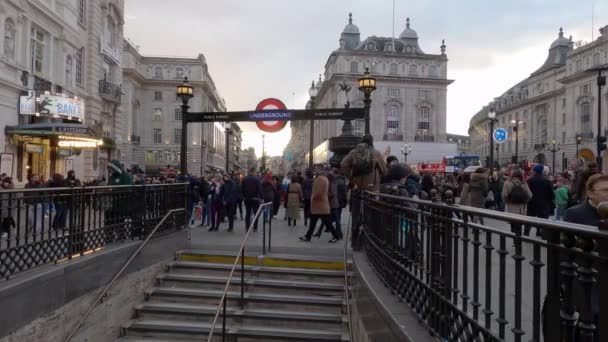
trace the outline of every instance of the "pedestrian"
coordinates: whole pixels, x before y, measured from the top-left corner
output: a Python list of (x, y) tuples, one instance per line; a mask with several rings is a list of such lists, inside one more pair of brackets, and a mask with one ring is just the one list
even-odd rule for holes
[[(71, 193), (63, 191), (54, 191), (53, 194), (52, 201), (48, 205), (52, 205), (55, 211), (51, 226), (55, 230), (62, 230), (66, 228), (67, 215), (68, 209), (68, 201), (67, 197)], [(66, 181), (62, 175), (57, 173), (54, 174), (49, 182), (48, 187), (53, 188), (62, 188), (67, 186)]]
[[(464, 197), (464, 205), (465, 205), (477, 208), (484, 208), (489, 187), (487, 174), (484, 168), (480, 167), (470, 174), (470, 177), (467, 184), (466, 180), (462, 191), (461, 204)], [(472, 222), (477, 222), (477, 217), (471, 216)], [(479, 217), (479, 223), (484, 224), (483, 217)]]
[[(45, 208), (44, 207), (43, 193), (39, 191), (28, 191), (24, 193), (24, 197), (28, 213), (27, 217), (28, 223), (27, 231), (36, 234), (41, 232), (43, 224)], [(24, 187), (27, 189), (38, 189), (45, 187), (36, 174), (31, 174), (28, 182)]]
[[(225, 173), (223, 181), (222, 188), (220, 192), (222, 196), (222, 204), (226, 213), (228, 221), (229, 226), (227, 231), (232, 232), (234, 227), (234, 221), (236, 214), (236, 208), (238, 200), (241, 195), (240, 187), (232, 177)], [(219, 223), (215, 228), (216, 232), (219, 228)]]
[(565, 212), (568, 207), (570, 195), (570, 189), (567, 180), (561, 176), (558, 176), (556, 189), (554, 190), (555, 204), (555, 219), (559, 221), (563, 220)]
[(218, 231), (220, 222), (222, 217), (223, 202), (223, 195), (221, 191), (223, 190), (222, 186), (223, 184), (222, 179), (218, 173), (214, 177), (210, 187), (211, 214), (211, 226), (207, 231)]
[[(131, 205), (129, 199), (126, 195), (127, 191), (123, 188), (111, 189), (111, 203), (110, 208), (106, 209), (104, 213), (105, 222), (104, 225), (105, 242), (110, 243), (124, 238), (126, 233), (124, 227), (131, 218), (131, 213), (130, 209)], [(117, 160), (111, 160), (106, 167), (109, 177), (107, 181), (107, 185), (111, 186), (132, 185), (132, 178), (124, 169), (122, 164)]]
[[(238, 191), (238, 196), (236, 204), (236, 208), (237, 208), (240, 216), (240, 219), (243, 220), (243, 209), (242, 204), (243, 202), (241, 184), (241, 180), (238, 174), (234, 173), (232, 179), (236, 186)], [(236, 219), (236, 209), (235, 211), (234, 215)]]
[(504, 203), (502, 197), (502, 192), (504, 185), (504, 176), (502, 171), (499, 171), (490, 178), (490, 182), (489, 187), (493, 194), (494, 202), (494, 206), (497, 211), (504, 211)]
[[(328, 198), (330, 206), (330, 215), (331, 219), (335, 226), (336, 231), (339, 238), (342, 240), (341, 231), (338, 227), (339, 218), (337, 218), (339, 206), (337, 185), (336, 178), (333, 173), (329, 173), (325, 175), (327, 176), (329, 183), (328, 194)], [(320, 236), (325, 227), (327, 233), (329, 231), (322, 222), (317, 233), (313, 236)]]
[(589, 177), (585, 185), (585, 201), (566, 210), (564, 217), (564, 221), (592, 226), (597, 229), (600, 220), (602, 219), (598, 212), (598, 207), (600, 203), (608, 201), (608, 174), (596, 173)]
[(74, 170), (69, 170), (67, 174), (66, 181), (66, 186), (73, 187), (81, 187), (81, 182), (80, 180), (76, 178)]
[(302, 189), (300, 185), (300, 180), (297, 178), (293, 178), (287, 186), (286, 207), (288, 226), (290, 226), (293, 219), (293, 226), (296, 226), (297, 222), (300, 218), (300, 210), (301, 204), (303, 200), (303, 193)]
[(342, 232), (341, 225), (342, 210), (347, 206), (348, 202), (348, 187), (346, 179), (338, 168), (334, 168), (333, 171), (337, 189), (337, 194), (338, 206), (334, 213), (334, 221), (336, 225), (336, 231), (341, 238), (343, 236)]
[(331, 221), (330, 212), (331, 212), (330, 207), (328, 194), (329, 190), (329, 179), (324, 175), (319, 175), (313, 183), (313, 188), (311, 198), (311, 216), (308, 230), (304, 237), (300, 237), (300, 240), (309, 242), (314, 231), (318, 220), (322, 221), (330, 231), (333, 237), (329, 242), (333, 243), (337, 242), (339, 238), (335, 230)]
[(276, 188), (272, 174), (269, 170), (264, 177), (262, 184), (262, 195), (263, 203), (273, 203), (273, 206), (266, 206), (264, 210), (264, 217), (266, 221), (272, 220), (273, 212), (274, 200), (275, 196)]
[(523, 215), (527, 215), (527, 204), (532, 197), (532, 193), (529, 188), (528, 184), (524, 180), (522, 169), (516, 169), (511, 172), (511, 178), (504, 182), (502, 193), (502, 199), (505, 204), (505, 212), (514, 214)]
[[(533, 168), (534, 175), (527, 180), (528, 185), (532, 193), (532, 197), (527, 207), (527, 216), (542, 218), (548, 219), (551, 214), (554, 204), (554, 195), (553, 186), (549, 180), (545, 176), (545, 167), (540, 163)], [(531, 228), (527, 225), (524, 230), (524, 234), (528, 236)], [(540, 237), (542, 236), (542, 230), (537, 227), (536, 235)]]
[(436, 189), (435, 182), (433, 177), (430, 173), (426, 173), (422, 176), (421, 183), (421, 189), (423, 192), (423, 194), (428, 194), (429, 196), (428, 198), (422, 198), (425, 199), (430, 199), (430, 196), (432, 190)]
[(598, 165), (594, 162), (590, 162), (587, 166), (581, 169), (577, 172), (573, 182), (572, 188), (572, 192), (574, 199), (578, 204), (583, 203), (586, 199), (586, 183), (589, 178), (593, 175), (599, 172)]
[(304, 202), (304, 225), (307, 226), (310, 215), (310, 200), (312, 191), (313, 179), (313, 174), (312, 170), (308, 169), (305, 173), (305, 178), (302, 183), (302, 187)]
[(199, 227), (209, 226), (211, 217), (209, 196), (210, 184), (205, 175), (200, 178), (200, 189), (199, 187), (200, 194), (200, 198), (203, 205), (202, 218), (201, 222)]
[(6, 238), (9, 236), (11, 228), (16, 228), (16, 224), (14, 220), (16, 216), (15, 215), (19, 208), (16, 207), (18, 201), (14, 200), (15, 194), (7, 191), (15, 188), (12, 182), (12, 178), (4, 176), (1, 180), (0, 187), (2, 191), (0, 191), (0, 238)]
[[(252, 216), (256, 216), (255, 215), (260, 205), (260, 201), (262, 196), (262, 192), (261, 183), (259, 178), (256, 174), (256, 167), (251, 167), (247, 176), (243, 179), (242, 186), (242, 191), (243, 199), (245, 206), (245, 219), (246, 229), (249, 229), (251, 225)], [(258, 220), (256, 217), (254, 225), (254, 232), (257, 231), (258, 225)]]

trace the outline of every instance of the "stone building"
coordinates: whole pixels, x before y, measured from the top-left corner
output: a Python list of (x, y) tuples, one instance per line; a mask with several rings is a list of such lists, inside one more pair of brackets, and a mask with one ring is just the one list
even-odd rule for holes
[(242, 169), (245, 174), (248, 173), (251, 168), (255, 168), (258, 169), (258, 159), (256, 155), (255, 151), (253, 147), (250, 147), (246, 149), (242, 149), (240, 152), (240, 164)]
[(17, 183), (24, 183), (31, 174), (42, 175), (46, 180), (54, 173), (66, 174), (69, 169), (74, 169), (78, 177), (88, 180), (105, 174), (106, 164), (111, 159), (125, 160), (123, 145), (126, 141), (126, 132), (123, 128), (124, 116), (121, 109), (122, 51), (124, 16), (124, 4), (122, 0), (110, 0), (90, 1), (84, 0), (44, 1), (5, 0), (0, 3), (0, 36), (3, 41), (0, 45), (0, 125), (5, 128), (1, 132), (0, 148), (3, 152), (1, 171), (14, 177)]
[(230, 172), (234, 171), (241, 172), (242, 167), (240, 159), (241, 151), (242, 135), (242, 131), (240, 127), (237, 123), (230, 123), (229, 134), (229, 141), (228, 148), (230, 155), (229, 160), (229, 166), (228, 171)]
[[(470, 121), (469, 134), (471, 138), (471, 152), (481, 156), (483, 161), (489, 154), (489, 142), (490, 134), (488, 112), (493, 109), (497, 114), (495, 128), (507, 129), (509, 138), (494, 151), (494, 157), (502, 165), (514, 162), (517, 142), (517, 161), (546, 163), (551, 166), (555, 154), (555, 170), (561, 171), (567, 168), (570, 161), (577, 158), (576, 153), (578, 147), (580, 158), (589, 161), (596, 159), (596, 151), (594, 139), (597, 134), (597, 101), (602, 101), (603, 108), (607, 108), (607, 87), (603, 88), (601, 96), (597, 93), (597, 73), (585, 71), (591, 68), (608, 63), (608, 25), (600, 30), (600, 36), (592, 42), (575, 46), (571, 38), (565, 38), (561, 27), (556, 40), (550, 45), (546, 61), (526, 79), (522, 80), (482, 108)], [(601, 134), (605, 134), (608, 123), (603, 119)], [(514, 129), (517, 122), (518, 134), (517, 140)], [(559, 150), (553, 153), (553, 141)]]
[[(181, 137), (182, 133), (181, 122), (181, 101), (175, 94), (177, 85), (181, 84), (186, 76), (194, 89), (194, 96), (189, 100), (190, 112), (217, 112), (226, 110), (224, 101), (219, 94), (211, 76), (204, 56), (200, 54), (195, 58), (184, 58), (143, 56), (138, 52), (138, 48), (126, 40), (124, 46), (124, 55), (123, 110), (126, 114), (125, 128), (128, 136), (128, 159), (132, 167), (136, 167), (150, 173), (155, 173), (164, 167), (179, 168)], [(188, 127), (188, 172), (198, 176), (208, 171), (221, 170), (225, 169), (226, 138), (225, 133), (227, 124), (221, 123), (190, 123)]]
[[(363, 107), (363, 95), (357, 88), (357, 82), (367, 67), (377, 80), (377, 89), (373, 92), (370, 116), (371, 120), (370, 129), (375, 140), (399, 141), (446, 142), (446, 106), (447, 86), (454, 81), (447, 79), (447, 66), (448, 62), (445, 43), (437, 44), (441, 53), (433, 54), (424, 52), (420, 44), (418, 35), (407, 18), (405, 27), (399, 36), (394, 38), (372, 36), (362, 39), (359, 29), (350, 16), (348, 22), (340, 36), (338, 48), (330, 53), (325, 65), (324, 79), (320, 77), (316, 85), (320, 89), (314, 104), (316, 108), (329, 108), (342, 107), (349, 100), (352, 107)], [(293, 160), (288, 167), (298, 167), (306, 164), (304, 157), (308, 148), (309, 123), (303, 121), (298, 123), (292, 122), (292, 140), (285, 151), (293, 156)], [(315, 122), (314, 146), (329, 138), (340, 134), (342, 125), (340, 120)], [(362, 135), (364, 131), (364, 120), (357, 120), (353, 122), (355, 134)], [(352, 87), (347, 100), (344, 92), (340, 92), (339, 84), (345, 84)]]

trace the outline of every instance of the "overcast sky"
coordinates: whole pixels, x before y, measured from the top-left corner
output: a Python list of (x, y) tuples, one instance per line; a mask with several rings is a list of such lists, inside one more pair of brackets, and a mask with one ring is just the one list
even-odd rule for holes
[[(297, 0), (220, 0), (125, 0), (125, 36), (139, 45), (141, 54), (195, 57), (202, 52), (206, 57), (210, 72), (229, 110), (253, 110), (261, 98), (278, 97), (290, 108), (303, 108), (307, 100), (310, 81), (318, 78), (331, 51), (337, 48), (340, 34), (347, 22), (349, 12), (353, 13), (354, 23), (360, 28), (362, 40), (371, 35), (391, 37), (392, 33), (392, 0)], [(469, 120), (481, 107), (519, 81), (525, 78), (545, 61), (550, 43), (557, 38), (559, 27), (563, 27), (566, 37), (572, 34), (573, 40), (592, 41), (592, 0), (522, 0), (500, 1), (490, 0), (433, 1), (425, 0), (411, 1), (395, 0), (395, 36), (403, 30), (406, 16), (411, 18), (411, 27), (417, 31), (422, 49), (428, 53), (440, 53), (441, 39), (446, 38), (449, 78), (456, 81), (448, 87), (447, 132), (466, 134)], [(266, 152), (270, 155), (281, 155), (290, 135), (288, 126), (283, 131), (269, 135), (266, 140)], [(239, 123), (244, 130), (242, 147), (255, 146), (259, 157), (261, 151), (261, 133), (252, 123)], [(600, 26), (608, 25), (608, 0), (595, 0), (595, 38)]]

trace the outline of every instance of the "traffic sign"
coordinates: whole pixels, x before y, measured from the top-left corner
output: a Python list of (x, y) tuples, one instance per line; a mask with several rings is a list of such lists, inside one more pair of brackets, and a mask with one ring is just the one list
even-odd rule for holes
[[(279, 113), (272, 112), (275, 110), (285, 110), (286, 108), (285, 104), (281, 101), (277, 99), (273, 98), (268, 98), (261, 101), (256, 107), (256, 111), (269, 111), (268, 113), (260, 112), (259, 118), (263, 118), (286, 119), (286, 116)], [(275, 120), (271, 121), (256, 121), (256, 125), (263, 131), (268, 132), (277, 132), (283, 129), (286, 125), (288, 121), (282, 120)]]
[(493, 133), (493, 138), (496, 143), (503, 143), (507, 141), (508, 139), (508, 132), (506, 129), (502, 128), (497, 128)]

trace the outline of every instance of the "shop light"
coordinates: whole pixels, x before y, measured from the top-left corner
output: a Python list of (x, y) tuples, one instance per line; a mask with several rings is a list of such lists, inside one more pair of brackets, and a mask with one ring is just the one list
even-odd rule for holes
[(66, 140), (61, 140), (59, 141), (58, 142), (58, 146), (61, 147), (65, 147), (84, 148), (94, 148), (98, 146), (97, 142), (86, 141)]
[(44, 94), (46, 95), (50, 95), (50, 92), (49, 91), (45, 91)]
[(35, 101), (37, 102), (41, 102), (41, 101), (40, 97), (36, 97)]
[(35, 116), (40, 116), (40, 114), (41, 113), (37, 112), (36, 111)]

